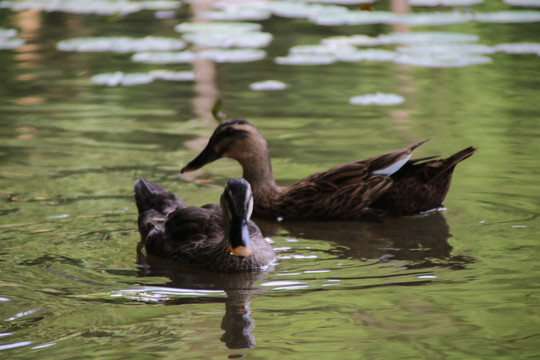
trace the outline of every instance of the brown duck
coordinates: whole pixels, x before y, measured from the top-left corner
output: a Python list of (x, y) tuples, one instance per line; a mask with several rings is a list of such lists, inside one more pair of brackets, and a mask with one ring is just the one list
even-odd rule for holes
[(411, 215), (441, 207), (450, 185), (452, 174), (456, 164), (470, 156), (477, 150), (473, 147), (467, 148), (446, 159), (436, 159), (438, 155), (415, 160), (409, 160), (413, 150), (431, 138), (425, 139), (402, 149), (362, 160), (352, 162), (308, 176), (289, 186), (284, 187), (276, 185), (266, 141), (256, 128), (246, 120), (232, 120), (220, 124), (215, 130), (204, 150), (180, 171), (183, 172), (193, 171), (222, 157), (227, 157), (237, 160), (243, 168), (243, 177), (252, 185), (255, 204), (254, 213), (258, 216), (266, 216), (290, 218), (358, 218), (374, 211), (395, 215)]
[(275, 258), (275, 254), (269, 243), (265, 240), (256, 224), (249, 220), (253, 207), (253, 199), (249, 183), (243, 179), (232, 179), (228, 181), (221, 197), (221, 206), (211, 204), (200, 207), (186, 206), (181, 199), (154, 183), (141, 178), (136, 181), (134, 186), (136, 203), (138, 210), (138, 224), (141, 237), (138, 250), (145, 248), (147, 253), (172, 260), (180, 263), (213, 271), (228, 272), (250, 271), (270, 265)]

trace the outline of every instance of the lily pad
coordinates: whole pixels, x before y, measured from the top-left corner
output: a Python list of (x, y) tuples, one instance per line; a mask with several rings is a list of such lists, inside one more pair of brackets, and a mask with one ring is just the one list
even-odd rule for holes
[(287, 88), (286, 84), (280, 81), (274, 80), (267, 80), (265, 81), (257, 82), (250, 84), (250, 89), (256, 91), (270, 91), (283, 90)]
[(139, 73), (125, 74), (122, 72), (116, 72), (114, 73), (107, 73), (95, 75), (91, 79), (91, 81), (96, 84), (111, 86), (116, 86), (121, 85), (128, 86), (133, 85), (146, 84), (150, 83), (154, 80), (150, 74), (146, 73)]
[(494, 47), (495, 50), (503, 52), (510, 54), (540, 54), (540, 43), (508, 43), (506, 44), (501, 44)]
[(368, 49), (364, 50), (358, 50), (353, 52), (337, 54), (338, 61), (348, 62), (371, 61), (392, 61), (399, 55), (395, 52), (386, 50), (374, 49)]
[(391, 24), (397, 22), (398, 15), (390, 12), (378, 11), (373, 11), (369, 12), (365, 11), (349, 11), (345, 12), (318, 12), (309, 16), (309, 20), (314, 23), (320, 25), (334, 26), (353, 25), (366, 25), (382, 23)]
[(10, 29), (0, 28), (0, 38), (12, 38), (17, 36), (18, 32), (16, 29)]
[(353, 105), (360, 105), (364, 106), (373, 105), (397, 105), (402, 103), (406, 100), (400, 95), (394, 94), (374, 93), (376, 94), (368, 94), (359, 96), (355, 96), (349, 99), (349, 103)]
[(7, 49), (12, 49), (16, 48), (25, 44), (25, 41), (21, 39), (17, 39), (16, 37), (18, 33), (16, 29), (8, 29), (0, 28), (0, 50)]
[(190, 33), (183, 36), (184, 39), (194, 44), (202, 46), (210, 47), (229, 48), (233, 47), (242, 48), (258, 48), (267, 46), (272, 41), (272, 35), (268, 33), (258, 32), (251, 32), (229, 33)]
[(197, 13), (198, 17), (215, 21), (258, 21), (265, 20), (271, 17), (272, 13), (268, 10), (263, 8), (256, 8), (245, 6), (237, 5), (232, 6), (223, 7), (223, 11), (202, 11)]
[(366, 4), (370, 4), (374, 2), (374, 0), (303, 0), (310, 3), (335, 4), (336, 5), (355, 5)]
[(340, 6), (333, 5), (311, 4), (296, 1), (283, 1), (277, 2), (268, 2), (266, 8), (271, 11), (274, 15), (287, 18), (299, 18), (303, 19), (317, 16), (325, 13), (328, 14), (338, 14), (340, 13), (345, 14), (349, 12), (347, 8)]
[(0, 50), (9, 49), (14, 49), (25, 44), (25, 41), (21, 39), (0, 37)]
[(420, 44), (414, 44), (407, 46), (399, 47), (396, 49), (398, 52), (412, 54), (436, 54), (440, 53), (479, 54), (491, 54), (495, 52), (494, 48), (486, 45), (465, 43), (446, 43), (442, 44), (438, 43), (424, 43)]
[(402, 54), (395, 58), (394, 62), (401, 64), (419, 67), (436, 68), (449, 68), (464, 67), (483, 64), (491, 63), (492, 59), (491, 58), (479, 55), (459, 54), (453, 54), (446, 53), (442, 54)]
[(135, 62), (153, 64), (166, 64), (185, 63), (189, 63), (197, 59), (197, 54), (190, 51), (183, 51), (181, 52), (140, 52), (136, 53), (132, 56), (131, 60)]
[(438, 6), (459, 7), (465, 7), (479, 4), (484, 2), (482, 0), (408, 0), (408, 3), (412, 6), (417, 6), (434, 7)]
[(117, 86), (121, 85), (126, 86), (138, 85), (151, 83), (155, 80), (178, 81), (193, 81), (195, 78), (195, 74), (189, 71), (181, 72), (175, 72), (163, 70), (154, 70), (148, 73), (124, 73), (119, 71), (112, 73), (106, 73), (95, 75), (91, 78), (91, 81), (96, 84), (111, 86)]
[(540, 1), (538, 0), (503, 0), (504, 3), (514, 6), (531, 7), (540, 7)]
[(356, 47), (346, 44), (322, 44), (320, 45), (304, 45), (294, 46), (289, 49), (289, 53), (294, 54), (331, 54), (348, 53), (357, 51)]
[(3, 8), (8, 8), (13, 11), (29, 11), (66, 12), (84, 14), (111, 15), (116, 14), (127, 14), (139, 11), (143, 9), (143, 7), (137, 3), (126, 1), (116, 1), (98, 0), (90, 1), (68, 0), (58, 1), (36, 0), (24, 0), (22, 1), (1, 1), (0, 6)]
[(205, 50), (198, 53), (201, 58), (206, 58), (218, 63), (237, 63), (250, 62), (257, 61), (262, 59), (266, 56), (266, 52), (262, 50), (258, 49), (208, 49), (210, 50)]
[(142, 51), (166, 51), (183, 49), (186, 45), (184, 41), (172, 38), (158, 37), (149, 36), (144, 38), (118, 37), (100, 37), (78, 38), (63, 40), (57, 43), (57, 49), (64, 51), (89, 52), (113, 52), (122, 53)]
[(350, 36), (337, 36), (324, 39), (320, 42), (323, 44), (347, 45), (362, 46), (387, 45), (391, 43), (390, 41), (386, 41), (380, 38), (376, 38), (365, 35), (354, 35)]
[(500, 23), (517, 23), (540, 22), (540, 11), (500, 11), (502, 12), (480, 13), (476, 13), (474, 16), (475, 20), (479, 22)]
[(197, 23), (185, 22), (175, 26), (175, 31), (183, 33), (190, 33), (194, 32), (201, 33), (234, 33), (241, 32), (258, 31), (261, 29), (261, 25), (256, 23), (244, 22), (217, 22)]
[(409, 32), (405, 33), (394, 33), (379, 36), (379, 39), (388, 43), (430, 43), (453, 42), (474, 42), (478, 41), (478, 36), (470, 34), (443, 32)]
[(165, 70), (154, 70), (149, 73), (152, 78), (157, 80), (174, 81), (196, 81), (196, 74), (192, 71), (183, 71), (177, 72)]
[(285, 57), (277, 57), (275, 60), (276, 63), (282, 65), (326, 65), (331, 64), (337, 61), (336, 55), (331, 54), (290, 54)]
[(23, 0), (21, 1), (4, 1), (0, 2), (0, 8), (6, 8), (15, 11), (28, 11), (65, 12), (83, 14), (110, 15), (119, 14), (123, 15), (132, 13), (147, 9), (150, 10), (172, 10), (178, 8), (182, 1), (133, 1), (123, 0), (119, 1), (107, 0), (94, 0), (90, 1), (72, 0), (60, 0), (56, 1), (44, 0)]

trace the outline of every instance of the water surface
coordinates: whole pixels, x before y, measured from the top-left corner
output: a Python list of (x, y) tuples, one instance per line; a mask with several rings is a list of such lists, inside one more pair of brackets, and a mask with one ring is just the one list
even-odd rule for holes
[[(502, 44), (540, 43), (540, 26), (534, 10), (497, 2), (441, 7), (408, 6), (406, 2), (377, 2), (374, 15), (382, 19), (370, 24), (343, 25), (338, 13), (352, 12), (347, 21), (359, 21), (358, 4), (304, 15), (306, 4), (273, 5), (237, 20), (261, 25), (248, 31), (272, 35), (270, 44), (243, 49), (264, 51), (264, 59), (248, 61), (241, 52), (213, 52), (181, 63), (141, 63), (132, 60), (135, 51), (63, 51), (56, 46), (61, 40), (100, 37), (141, 39), (151, 35), (179, 40), (186, 34), (174, 29), (180, 23), (225, 16), (199, 12), (214, 11), (246, 14), (246, 9), (213, 10), (201, 3), (185, 4), (157, 2), (145, 9), (128, 4), (113, 10), (103, 3), (100, 16), (87, 9), (60, 8), (50, 12), (28, 2), (19, 10), (1, 1), (0, 28), (18, 30), (0, 33), (4, 38), (24, 40), (1, 51), (0, 134), (1, 324), (0, 353), (12, 359), (162, 358), (355, 359), (488, 359), (531, 359), (540, 357), (538, 242), (540, 119), (540, 58), (535, 47)], [(229, 118), (244, 117), (256, 125), (269, 142), (277, 181), (286, 185), (301, 177), (346, 162), (393, 150), (430, 136), (436, 137), (417, 150), (416, 155), (451, 154), (473, 144), (480, 151), (457, 167), (444, 212), (372, 222), (282, 222), (261, 220), (257, 222), (278, 253), (277, 266), (267, 272), (228, 276), (204, 273), (151, 258), (137, 258), (136, 208), (132, 196), (132, 184), (139, 176), (155, 181), (195, 206), (217, 201), (227, 178), (241, 176), (241, 168), (233, 161), (221, 160), (185, 177), (177, 172), (201, 150), (216, 124), (209, 112), (216, 99), (224, 99), (223, 111)], [(279, 64), (278, 57), (290, 57), (294, 46), (319, 45), (336, 36), (349, 43), (354, 35), (368, 36), (373, 45), (354, 45), (360, 50), (387, 50), (400, 59), (426, 42), (421, 64), (377, 58), (342, 61), (345, 47), (333, 47), (328, 65)], [(92, 77), (107, 73), (146, 74), (158, 70), (195, 73), (196, 80), (156, 80), (138, 85), (93, 83)], [(390, 21), (387, 14), (454, 12), (460, 13), (459, 22), (444, 25), (432, 24), (441, 16), (427, 18), (429, 26), (419, 25), (404, 17)], [(350, 98), (381, 93), (402, 96), (403, 103), (352, 105)], [(249, 85), (273, 79), (287, 86), (274, 90), (254, 90)], [(482, 45), (482, 54), (465, 54), (466, 44)], [(207, 48), (187, 42), (184, 51), (203, 52)], [(443, 52), (426, 58), (425, 48)], [(472, 55), (489, 59), (462, 63)]]

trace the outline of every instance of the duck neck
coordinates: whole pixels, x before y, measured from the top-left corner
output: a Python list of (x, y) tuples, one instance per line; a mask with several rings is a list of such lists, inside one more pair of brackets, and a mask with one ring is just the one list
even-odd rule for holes
[(253, 154), (250, 156), (244, 157), (239, 161), (243, 169), (243, 176), (251, 185), (256, 206), (259, 203), (265, 203), (273, 198), (280, 192), (280, 188), (275, 183), (270, 157), (268, 150), (266, 150), (258, 154)]

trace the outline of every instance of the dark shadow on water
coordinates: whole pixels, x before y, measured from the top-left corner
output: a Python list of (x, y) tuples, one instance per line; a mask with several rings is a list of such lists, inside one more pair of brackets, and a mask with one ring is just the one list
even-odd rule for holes
[(251, 297), (255, 290), (254, 284), (264, 278), (266, 272), (258, 271), (243, 273), (214, 273), (189, 267), (160, 258), (139, 254), (137, 263), (139, 268), (138, 276), (151, 277), (167, 277), (170, 282), (156, 284), (156, 286), (187, 289), (216, 290), (222, 290), (226, 293), (226, 297), (212, 296), (204, 296), (184, 297), (166, 301), (165, 303), (171, 305), (180, 305), (194, 303), (225, 303), (225, 313), (220, 328), (225, 331), (221, 339), (229, 349), (249, 349), (255, 347), (255, 339), (252, 333), (254, 322), (249, 308)]
[(447, 242), (452, 236), (445, 218), (439, 211), (423, 215), (394, 218), (390, 217), (372, 218), (361, 221), (310, 221), (278, 222), (261, 219), (256, 220), (264, 235), (270, 237), (284, 235), (296, 238), (330, 241), (338, 245), (330, 250), (336, 258), (365, 260), (372, 259), (409, 261), (408, 269), (416, 269), (434, 267), (448, 267), (454, 269), (462, 269), (469, 263), (475, 262), (473, 258), (461, 255), (452, 254), (453, 247)]

